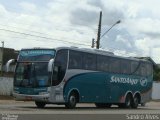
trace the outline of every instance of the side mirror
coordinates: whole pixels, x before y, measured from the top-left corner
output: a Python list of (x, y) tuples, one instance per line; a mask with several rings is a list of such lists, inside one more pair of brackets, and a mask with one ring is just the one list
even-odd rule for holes
[(48, 63), (48, 72), (52, 72), (52, 68), (54, 63), (54, 59), (50, 59)]
[(6, 64), (6, 72), (9, 72), (10, 70), (10, 64), (13, 63), (17, 62), (18, 61), (14, 59), (10, 59)]

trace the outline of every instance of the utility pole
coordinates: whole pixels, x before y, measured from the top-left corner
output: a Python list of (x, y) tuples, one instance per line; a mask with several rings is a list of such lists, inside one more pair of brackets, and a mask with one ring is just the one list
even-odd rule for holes
[(3, 60), (4, 48), (4, 41), (1, 41), (2, 45), (1, 52), (1, 74), (3, 77)]
[(96, 44), (96, 48), (99, 49), (100, 43), (101, 30), (101, 26), (102, 16), (102, 11), (100, 11), (100, 14), (98, 28), (97, 39)]
[(92, 38), (92, 44), (91, 48), (94, 48), (95, 46), (95, 40), (96, 39)]

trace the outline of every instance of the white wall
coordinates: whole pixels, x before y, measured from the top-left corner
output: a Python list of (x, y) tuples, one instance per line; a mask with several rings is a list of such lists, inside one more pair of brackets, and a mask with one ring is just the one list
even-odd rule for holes
[(152, 95), (152, 99), (154, 100), (158, 100), (159, 99), (160, 101), (160, 82), (153, 82), (153, 86)]
[(8, 96), (12, 95), (13, 87), (13, 78), (4, 77), (0, 77), (0, 95), (10, 95)]

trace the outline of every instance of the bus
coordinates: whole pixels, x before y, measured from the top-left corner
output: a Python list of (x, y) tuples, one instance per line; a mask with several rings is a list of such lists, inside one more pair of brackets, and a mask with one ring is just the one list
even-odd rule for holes
[(144, 59), (140, 59), (131, 57), (125, 57), (114, 55), (113, 53), (101, 50), (72, 47), (58, 47), (54, 49), (42, 48), (22, 49), (19, 53), (17, 60), (13, 59), (9, 60), (6, 65), (9, 72), (10, 64), (16, 63), (15, 71), (14, 76), (14, 86), (13, 95), (15, 98), (15, 100), (25, 101), (27, 100), (34, 101), (38, 108), (44, 108), (46, 104), (53, 104), (64, 105), (68, 108), (75, 108), (77, 103), (94, 103), (96, 107), (101, 108), (107, 108), (116, 105), (121, 108), (137, 108), (139, 104), (143, 104), (151, 100), (152, 87), (153, 73), (153, 64), (149, 61)]

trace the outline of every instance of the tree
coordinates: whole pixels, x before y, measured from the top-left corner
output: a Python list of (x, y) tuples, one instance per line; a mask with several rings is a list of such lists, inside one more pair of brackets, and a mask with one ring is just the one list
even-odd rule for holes
[(153, 80), (155, 81), (159, 81), (160, 83), (160, 68), (159, 67), (155, 67), (157, 68), (154, 68), (153, 75)]

